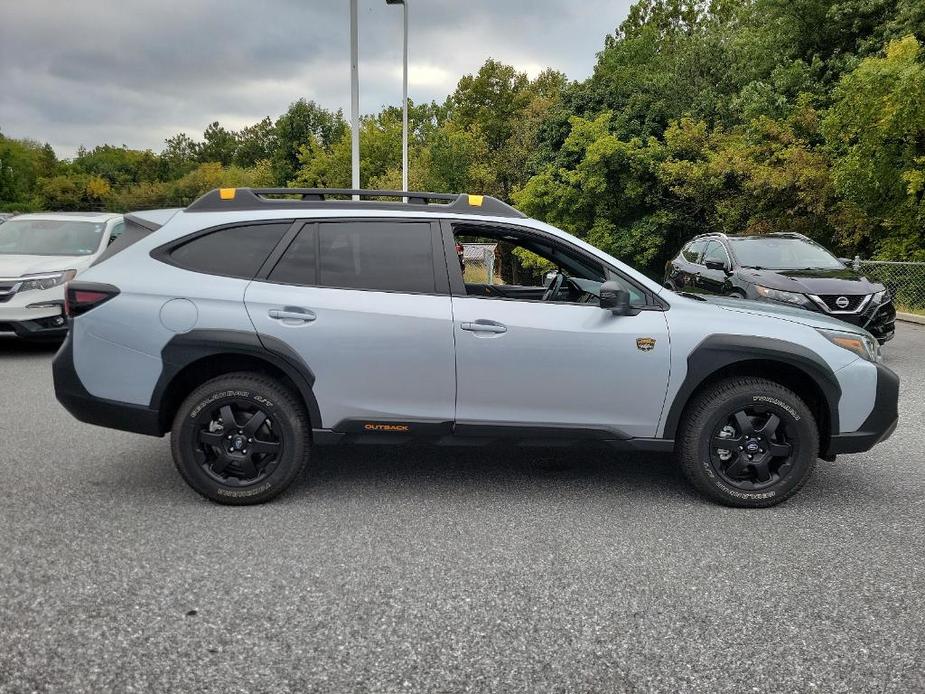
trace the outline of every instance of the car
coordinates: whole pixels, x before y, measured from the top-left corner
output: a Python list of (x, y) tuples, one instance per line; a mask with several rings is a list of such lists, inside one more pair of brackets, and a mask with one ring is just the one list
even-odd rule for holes
[(868, 330), (882, 345), (894, 337), (896, 312), (889, 290), (883, 284), (869, 279), (807, 237), (794, 233), (776, 233), (761, 235), (728, 236), (721, 233), (699, 235), (684, 246), (677, 256), (666, 264), (664, 285), (672, 290), (761, 300), (773, 303), (797, 306), (803, 309), (832, 316)]
[[(788, 306), (678, 295), (606, 253), (489, 196), (397, 191), (229, 188), (210, 191), (184, 209), (126, 215), (126, 232), (110, 254), (68, 285), (66, 302), (71, 331), (52, 362), (56, 397), (77, 420), (152, 436), (171, 435), (171, 451), (178, 471), (195, 492), (226, 505), (266, 502), (287, 488), (306, 467), (312, 445), (426, 442), (437, 445), (587, 445), (597, 449), (674, 452), (685, 475), (705, 496), (730, 506), (765, 507), (784, 501), (805, 484), (818, 458), (867, 450), (890, 435), (897, 424), (898, 377), (880, 361), (879, 345), (866, 331), (828, 316)], [(459, 266), (458, 244), (483, 243), (495, 249), (493, 271)]]
[(0, 225), (0, 332), (32, 339), (61, 338), (67, 329), (64, 308), (65, 284), (88, 268), (121, 233), (124, 227), (121, 214), (69, 212), (21, 214)]

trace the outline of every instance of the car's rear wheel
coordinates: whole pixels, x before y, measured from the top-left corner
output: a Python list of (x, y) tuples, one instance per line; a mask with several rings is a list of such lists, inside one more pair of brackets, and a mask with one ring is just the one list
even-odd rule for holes
[(208, 381), (190, 394), (179, 408), (172, 427), (172, 452), (177, 468), (190, 486), (200, 494), (219, 503), (236, 505), (255, 504), (267, 501), (284, 491), (304, 469), (308, 458), (310, 429), (305, 409), (293, 393), (269, 377), (247, 373), (233, 373)]
[(795, 393), (775, 382), (760, 378), (734, 378), (719, 382), (698, 394), (687, 409), (680, 426), (677, 447), (680, 466), (688, 480), (705, 495), (726, 505), (744, 507), (767, 507), (782, 502), (797, 492), (811, 476), (818, 455), (819, 437), (817, 425), (810, 409)]

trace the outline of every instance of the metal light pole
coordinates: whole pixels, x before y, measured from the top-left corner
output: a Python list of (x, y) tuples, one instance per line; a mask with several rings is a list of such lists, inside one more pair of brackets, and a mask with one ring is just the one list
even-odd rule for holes
[(387, 5), (401, 5), (403, 13), (403, 122), (402, 145), (402, 191), (408, 192), (408, 5), (407, 0), (386, 0)]
[[(352, 152), (351, 156), (352, 170), (352, 189), (360, 189), (359, 148), (359, 95), (358, 72), (358, 41), (357, 18), (357, 0), (350, 0), (350, 31), (351, 53), (351, 106), (352, 136)], [(359, 199), (355, 194), (354, 199)]]

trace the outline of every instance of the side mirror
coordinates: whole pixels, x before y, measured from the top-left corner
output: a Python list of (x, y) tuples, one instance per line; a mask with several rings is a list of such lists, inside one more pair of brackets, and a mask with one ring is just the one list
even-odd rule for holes
[(703, 263), (707, 269), (713, 270), (717, 270), (726, 271), (727, 267), (723, 261), (715, 260), (707, 260)]
[(609, 310), (615, 315), (635, 315), (639, 311), (631, 306), (629, 292), (622, 288), (619, 283), (613, 281), (609, 281), (602, 284), (600, 288), (599, 299), (601, 309)]

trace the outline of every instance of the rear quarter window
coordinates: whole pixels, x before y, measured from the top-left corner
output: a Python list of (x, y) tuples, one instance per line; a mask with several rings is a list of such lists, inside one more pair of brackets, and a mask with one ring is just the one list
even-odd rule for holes
[(161, 258), (178, 267), (206, 274), (252, 279), (289, 228), (291, 222), (279, 223), (255, 224), (222, 228), (202, 234), (173, 247)]

